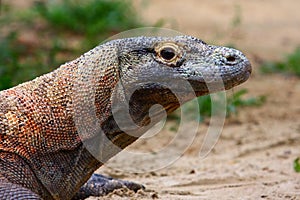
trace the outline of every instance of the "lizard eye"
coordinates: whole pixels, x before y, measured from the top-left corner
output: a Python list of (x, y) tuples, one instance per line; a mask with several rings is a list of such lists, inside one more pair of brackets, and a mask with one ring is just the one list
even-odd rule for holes
[(179, 45), (175, 44), (171, 42), (163, 42), (157, 44), (154, 49), (155, 51), (155, 56), (158, 61), (170, 66), (177, 66), (178, 62), (181, 60), (182, 56), (182, 51)]
[(175, 58), (176, 54), (175, 51), (176, 50), (170, 47), (166, 47), (162, 49), (161, 49), (159, 53), (160, 54), (160, 58), (161, 57), (167, 61), (169, 61)]

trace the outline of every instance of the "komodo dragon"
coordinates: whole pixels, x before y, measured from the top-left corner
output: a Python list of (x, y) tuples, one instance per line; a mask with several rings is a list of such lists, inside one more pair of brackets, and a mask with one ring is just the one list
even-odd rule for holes
[[(189, 36), (177, 36), (175, 37), (137, 37), (114, 40), (98, 46), (76, 59), (63, 65), (54, 71), (0, 93), (0, 199), (77, 199), (84, 198), (90, 195), (104, 195), (116, 188), (124, 186), (134, 190), (141, 189), (143, 185), (120, 180), (116, 180), (100, 175), (92, 175), (103, 163), (137, 139), (143, 133), (148, 129), (143, 127), (158, 122), (161, 117), (162, 109), (149, 117), (149, 109), (157, 103), (169, 113), (180, 107), (179, 99), (183, 102), (189, 101), (196, 96), (200, 96), (225, 89), (229, 89), (244, 82), (249, 78), (251, 71), (251, 64), (240, 51), (230, 48), (209, 45), (199, 39)], [(126, 133), (127, 127), (120, 127), (115, 119), (118, 109), (114, 115), (112, 103), (113, 97), (117, 99), (120, 108), (127, 97), (129, 102), (128, 111), (132, 121), (137, 125), (128, 129), (131, 133)], [(99, 154), (104, 155), (99, 160), (86, 148), (85, 141), (92, 141), (99, 145)], [(193, 90), (183, 87), (182, 81), (188, 82)], [(95, 120), (93, 116), (97, 118), (99, 127), (92, 127)], [(166, 87), (164, 83), (173, 85), (176, 91)], [(95, 115), (89, 113), (91, 106), (95, 108)], [(97, 142), (99, 138), (106, 138), (105, 143)], [(81, 126), (88, 131), (80, 130), (83, 134), (78, 133)], [(118, 146), (120, 150), (113, 150), (113, 145)], [(129, 92), (130, 88), (135, 88), (135, 92)], [(88, 100), (92, 95), (93, 101)]]

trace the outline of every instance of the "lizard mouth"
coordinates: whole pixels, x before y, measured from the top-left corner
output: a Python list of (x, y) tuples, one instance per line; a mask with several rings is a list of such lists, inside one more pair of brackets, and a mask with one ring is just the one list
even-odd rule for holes
[(249, 61), (247, 60), (241, 65), (243, 66), (241, 70), (230, 78), (230, 77), (223, 78), (225, 89), (227, 90), (232, 88), (243, 83), (249, 79), (252, 72), (252, 67)]
[[(243, 83), (248, 80), (251, 74), (252, 70), (251, 63), (247, 60), (246, 60), (234, 66), (225, 66), (228, 70), (220, 72), (221, 73), (217, 76), (209, 78), (203, 78), (200, 80), (195, 79), (189, 80), (189, 81), (195, 92), (196, 96), (200, 96), (215, 92), (226, 90), (228, 90), (234, 87)], [(236, 70), (231, 70), (234, 69)]]

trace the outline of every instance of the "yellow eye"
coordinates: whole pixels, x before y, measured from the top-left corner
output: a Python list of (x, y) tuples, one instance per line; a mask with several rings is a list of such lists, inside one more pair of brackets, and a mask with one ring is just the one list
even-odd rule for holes
[(164, 42), (156, 45), (155, 49), (156, 55), (160, 62), (162, 62), (169, 65), (176, 65), (177, 61), (182, 57), (182, 52), (180, 48), (177, 44), (170, 42)]

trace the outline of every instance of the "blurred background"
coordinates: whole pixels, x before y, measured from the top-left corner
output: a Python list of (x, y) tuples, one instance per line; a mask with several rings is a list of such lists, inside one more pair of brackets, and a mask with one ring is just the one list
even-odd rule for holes
[[(101, 168), (100, 172), (116, 177), (127, 178), (147, 184), (148, 192), (136, 194), (125, 193), (128, 197), (150, 199), (157, 198), (168, 199), (210, 199), (214, 198), (229, 199), (238, 199), (247, 196), (251, 199), (263, 198), (270, 199), (300, 199), (300, 166), (298, 160), (300, 154), (300, 0), (255, 0), (249, 1), (225, 0), (190, 0), (186, 1), (174, 0), (136, 0), (128, 1), (116, 0), (112, 1), (98, 0), (51, 0), (47, 1), (37, 0), (0, 0), (0, 90), (9, 88), (53, 70), (63, 63), (74, 59), (110, 36), (129, 29), (148, 26), (164, 27), (177, 30), (185, 34), (195, 36), (209, 43), (237, 48), (246, 54), (253, 66), (253, 73), (250, 80), (233, 90), (227, 92), (227, 119), (220, 140), (210, 155), (204, 160), (197, 159), (204, 133), (200, 131), (193, 144), (186, 152), (182, 162), (177, 162), (167, 169), (142, 174), (126, 173), (111, 167)], [(171, 114), (165, 128), (154, 139), (138, 141), (131, 149), (152, 152), (173, 137), (178, 127), (179, 113)], [(198, 99), (201, 117), (195, 123), (201, 122), (204, 131), (208, 127), (212, 100), (207, 96)], [(111, 161), (116, 165), (135, 165), (141, 167), (147, 163), (140, 158), (135, 158), (125, 163), (117, 160)], [(116, 192), (113, 197), (119, 196)]]

